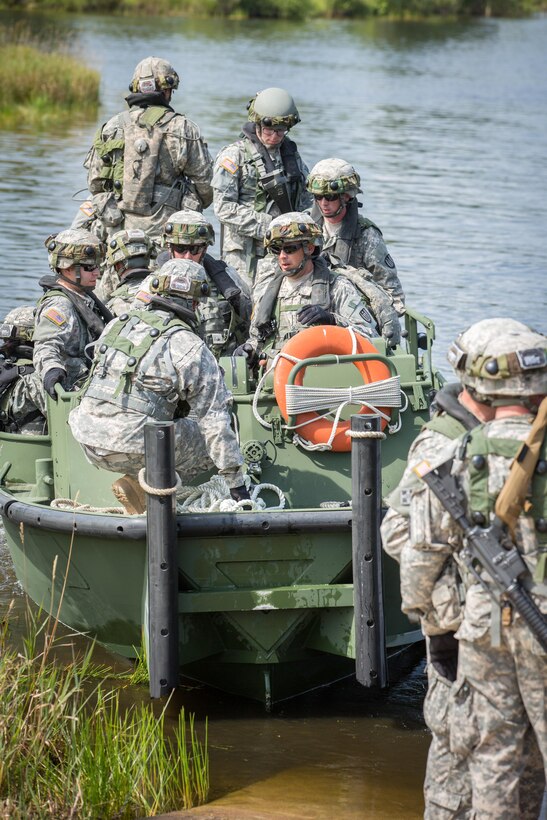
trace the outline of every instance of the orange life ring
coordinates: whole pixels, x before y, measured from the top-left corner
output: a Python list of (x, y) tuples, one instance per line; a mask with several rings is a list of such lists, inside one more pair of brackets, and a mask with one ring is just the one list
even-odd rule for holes
[[(352, 337), (347, 328), (336, 326), (318, 326), (302, 330), (285, 344), (281, 352), (298, 359), (310, 358), (330, 354), (344, 355), (353, 353), (353, 344)], [(296, 424), (307, 422), (298, 432), (308, 441), (313, 444), (327, 444), (332, 431), (333, 422), (326, 418), (321, 418), (317, 412), (305, 412), (296, 416)], [(276, 400), (284, 419), (288, 420), (285, 388), (294, 363), (282, 355), (278, 360), (274, 373), (274, 389)], [(352, 362), (360, 373), (365, 384), (386, 380), (392, 375), (387, 365), (378, 360)], [(341, 420), (332, 442), (332, 450), (338, 452), (351, 451), (351, 438), (345, 434), (350, 427), (350, 421)], [(368, 339), (356, 333), (356, 353), (378, 353), (377, 349)], [(297, 374), (294, 381), (294, 385), (302, 385), (306, 368), (302, 368)], [(368, 407), (362, 406), (359, 414), (368, 414), (372, 412)], [(382, 418), (381, 426), (383, 431), (388, 422)], [(390, 412), (389, 408), (378, 408), (387, 414)]]

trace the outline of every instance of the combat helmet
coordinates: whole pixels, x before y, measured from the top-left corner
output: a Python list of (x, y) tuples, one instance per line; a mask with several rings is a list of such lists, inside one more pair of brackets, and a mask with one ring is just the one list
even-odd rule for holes
[(448, 359), (459, 378), (476, 400), (489, 404), (527, 403), (527, 398), (547, 393), (547, 337), (539, 333), (520, 322), (509, 318), (494, 318), (480, 321), (472, 325), (461, 333), (449, 348)]
[(106, 253), (106, 262), (111, 266), (122, 263), (117, 270), (122, 276), (130, 269), (138, 269), (147, 268), (151, 258), (155, 256), (156, 248), (153, 242), (143, 230), (139, 229), (124, 230), (115, 233), (108, 243)]
[(163, 232), (163, 241), (165, 245), (202, 245), (209, 246), (214, 244), (215, 240), (215, 234), (212, 224), (199, 212), (191, 210), (181, 210), (170, 215), (168, 222), (165, 224)]
[(272, 127), (283, 127), (289, 129), (301, 121), (298, 111), (293, 98), (287, 91), (281, 88), (271, 87), (259, 92), (249, 102), (247, 107), (249, 121), (261, 126)]
[(31, 342), (33, 339), (35, 305), (24, 305), (12, 309), (5, 317), (3, 321), (0, 325), (0, 344), (4, 345), (13, 342)]
[(180, 79), (178, 74), (170, 63), (160, 57), (150, 56), (139, 62), (134, 70), (132, 79), (128, 89), (135, 93), (153, 93), (159, 91), (173, 90), (178, 88)]
[(341, 195), (346, 193), (353, 197), (362, 192), (360, 185), (360, 176), (352, 165), (339, 158), (327, 158), (316, 163), (307, 178), (306, 185), (307, 190), (314, 195)]
[(318, 249), (321, 244), (322, 236), (321, 229), (309, 214), (301, 212), (290, 212), (275, 217), (270, 224), (266, 232), (264, 242), (264, 247), (274, 253), (286, 244), (305, 243), (313, 243)]
[(183, 259), (170, 259), (160, 269), (145, 280), (141, 288), (146, 291), (153, 297), (157, 297), (172, 299), (179, 299), (192, 302), (202, 299), (208, 295), (209, 289), (206, 273), (201, 265), (191, 260)]
[(48, 261), (51, 268), (57, 275), (62, 275), (63, 270), (76, 265), (76, 281), (80, 282), (80, 273), (79, 269), (81, 265), (98, 267), (104, 258), (105, 246), (93, 233), (84, 229), (75, 229), (71, 228), (49, 236), (44, 243), (48, 251)]

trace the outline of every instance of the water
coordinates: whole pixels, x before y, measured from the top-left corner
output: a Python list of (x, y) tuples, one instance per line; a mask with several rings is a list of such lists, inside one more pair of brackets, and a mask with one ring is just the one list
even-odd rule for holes
[[(135, 63), (148, 54), (165, 56), (183, 77), (173, 104), (198, 122), (213, 154), (238, 135), (247, 101), (257, 90), (272, 85), (287, 87), (295, 96), (303, 122), (292, 132), (308, 165), (333, 154), (352, 162), (363, 176), (365, 213), (382, 228), (410, 303), (437, 322), (436, 365), (446, 373), (445, 350), (457, 332), (469, 323), (488, 316), (509, 315), (545, 330), (546, 287), (547, 143), (547, 16), (526, 20), (484, 20), (445, 24), (391, 23), (383, 21), (242, 22), (36, 15), (24, 18), (37, 29), (50, 25), (81, 59), (101, 71), (101, 108), (96, 122), (75, 121), (49, 132), (24, 129), (0, 134), (0, 228), (2, 315), (14, 306), (38, 298), (37, 279), (47, 271), (45, 237), (68, 226), (78, 207), (74, 194), (85, 186), (84, 158), (98, 124), (120, 110)], [(422, 809), (421, 788), (428, 739), (419, 714), (425, 685), (419, 664), (404, 682), (386, 695), (371, 698), (357, 684), (344, 684), (288, 704), (281, 712), (267, 718), (257, 707), (200, 689), (184, 689), (180, 696), (186, 707), (211, 718), (212, 797), (220, 799), (226, 816), (263, 817), (276, 810), (279, 816), (364, 818), (419, 817)], [(5, 550), (0, 547), (0, 609), (16, 591)], [(135, 700), (146, 696), (142, 689), (131, 692)], [(15, 18), (3, 13), (0, 22)]]

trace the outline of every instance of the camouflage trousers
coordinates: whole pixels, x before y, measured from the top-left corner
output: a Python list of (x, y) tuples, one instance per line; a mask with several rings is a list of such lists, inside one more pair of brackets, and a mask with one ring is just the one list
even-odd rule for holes
[[(187, 484), (197, 476), (214, 468), (214, 464), (207, 453), (204, 438), (196, 422), (188, 418), (175, 420), (175, 470), (180, 474), (183, 486)], [(86, 445), (82, 445), (87, 459), (96, 466), (113, 472), (129, 474), (136, 477), (140, 469), (144, 467), (144, 437), (143, 439), (143, 452), (136, 452), (124, 453)]]
[(462, 758), (452, 754), (450, 750), (450, 732), (449, 713), (452, 682), (443, 676), (429, 663), (427, 667), (428, 689), (424, 702), (424, 718), (432, 736), (428, 754), (424, 787), (425, 810), (424, 815), (425, 820), (468, 820), (471, 816), (471, 781), (466, 758)]
[(502, 646), (492, 647), (489, 633), (473, 642), (460, 639), (457, 682), (452, 687), (450, 713), (451, 722), (450, 745), (452, 753), (462, 759), (467, 759), (472, 787), (472, 817), (478, 820), (537, 820), (545, 786), (545, 769), (547, 762), (547, 667), (545, 655), (537, 654), (529, 650), (529, 635), (525, 634), (526, 627), (520, 622), (503, 631)]

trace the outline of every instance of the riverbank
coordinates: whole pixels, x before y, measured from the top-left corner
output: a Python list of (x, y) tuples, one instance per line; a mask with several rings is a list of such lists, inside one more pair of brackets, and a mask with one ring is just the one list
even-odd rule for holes
[(133, 13), (158, 16), (219, 17), (237, 19), (286, 19), (299, 20), (315, 18), (353, 18), (376, 17), (403, 20), (435, 18), (450, 19), (465, 17), (520, 17), (547, 10), (547, 0), (0, 0), (0, 9), (11, 9), (35, 11), (57, 11), (81, 13), (122, 14)]
[(0, 74), (1, 78), (0, 127), (16, 127), (23, 123), (30, 123), (37, 126), (71, 116), (95, 118), (99, 100), (100, 74), (83, 65), (69, 54), (58, 50), (54, 44), (46, 38), (37, 38), (23, 28), (1, 26), (0, 31)]

